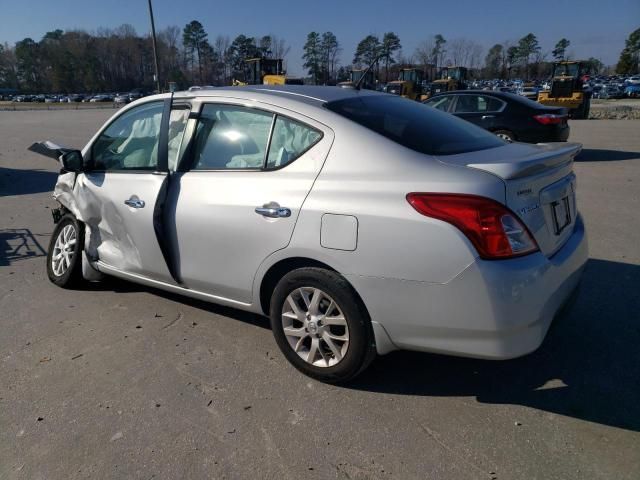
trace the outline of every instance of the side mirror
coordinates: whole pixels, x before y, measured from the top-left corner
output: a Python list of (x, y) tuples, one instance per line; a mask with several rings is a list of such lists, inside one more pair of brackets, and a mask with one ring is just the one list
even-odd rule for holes
[(68, 172), (81, 172), (83, 169), (83, 158), (82, 153), (78, 150), (72, 150), (66, 152), (59, 156), (59, 160), (61, 164), (63, 169)]

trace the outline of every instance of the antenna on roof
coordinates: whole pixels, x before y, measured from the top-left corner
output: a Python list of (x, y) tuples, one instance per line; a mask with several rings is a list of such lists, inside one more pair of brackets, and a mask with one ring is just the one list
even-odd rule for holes
[(376, 57), (363, 73), (354, 86), (355, 90), (360, 90), (361, 85), (367, 74), (371, 69), (372, 67), (378, 63), (380, 59), (386, 56), (385, 54), (381, 54)]

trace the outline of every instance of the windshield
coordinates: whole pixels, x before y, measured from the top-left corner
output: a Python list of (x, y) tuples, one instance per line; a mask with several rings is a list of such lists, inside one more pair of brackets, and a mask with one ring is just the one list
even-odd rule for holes
[(565, 76), (578, 77), (578, 63), (573, 63), (571, 64), (559, 64), (555, 65), (554, 70), (554, 76)]
[(345, 99), (325, 104), (327, 108), (401, 145), (421, 153), (436, 155), (449, 155), (493, 148), (506, 144), (490, 133), (468, 122), (418, 102), (389, 95), (372, 95)]

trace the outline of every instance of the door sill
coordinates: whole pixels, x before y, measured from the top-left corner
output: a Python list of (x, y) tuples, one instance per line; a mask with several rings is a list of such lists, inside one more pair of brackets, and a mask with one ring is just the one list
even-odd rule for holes
[(110, 275), (144, 285), (176, 293), (208, 302), (224, 305), (250, 311), (252, 304), (238, 301), (179, 286), (148, 278), (144, 276), (123, 271), (98, 260), (95, 265), (99, 271)]

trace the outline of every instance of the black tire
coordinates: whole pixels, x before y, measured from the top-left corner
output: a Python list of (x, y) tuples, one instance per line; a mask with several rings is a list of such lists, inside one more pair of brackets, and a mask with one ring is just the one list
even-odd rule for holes
[[(354, 289), (342, 276), (333, 271), (320, 268), (301, 268), (292, 271), (285, 275), (276, 286), (271, 299), (270, 310), (271, 325), (276, 342), (283, 354), (292, 365), (306, 375), (326, 383), (343, 383), (353, 379), (364, 370), (376, 356), (374, 336), (368, 313)], [(305, 287), (320, 289), (335, 302), (345, 318), (348, 329), (349, 343), (345, 354), (339, 362), (331, 366), (316, 366), (307, 362), (292, 348), (285, 334), (282, 319), (283, 306), (289, 294)]]
[[(81, 224), (77, 221), (73, 215), (67, 214), (60, 219), (55, 228), (49, 244), (47, 258), (47, 273), (51, 282), (60, 287), (65, 288), (71, 288), (79, 285), (83, 282), (81, 253), (84, 242), (84, 231)], [(73, 252), (70, 257), (68, 267), (61, 274), (57, 274), (54, 270), (53, 263), (53, 258), (58, 238), (67, 226), (72, 226), (75, 233), (75, 243), (69, 253)]]
[(492, 132), (499, 137), (510, 143), (516, 141), (515, 135), (510, 131), (506, 130), (497, 130)]
[(589, 118), (590, 108), (590, 98), (586, 98), (588, 99), (585, 99), (582, 106), (581, 117), (581, 118), (585, 120)]

